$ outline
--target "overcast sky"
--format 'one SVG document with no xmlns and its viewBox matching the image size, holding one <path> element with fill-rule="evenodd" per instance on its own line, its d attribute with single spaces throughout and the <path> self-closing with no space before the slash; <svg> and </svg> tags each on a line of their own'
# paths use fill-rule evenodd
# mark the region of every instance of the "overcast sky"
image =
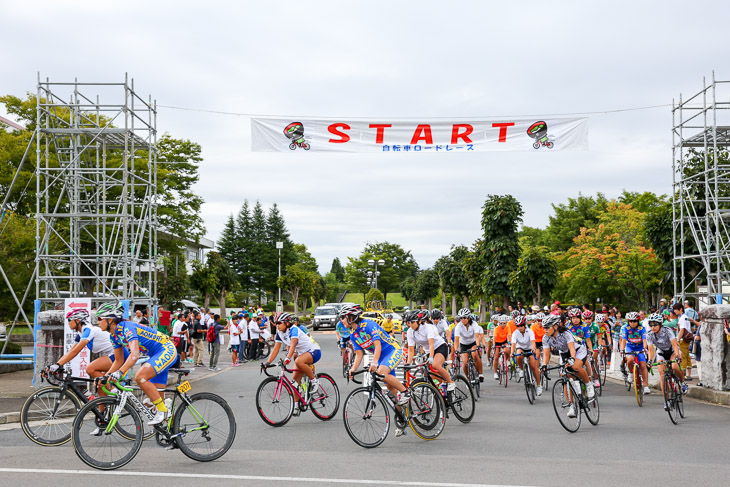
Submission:
<svg viewBox="0 0 730 487">
<path fill-rule="evenodd" d="M 36 89 L 36 72 L 55 81 L 121 81 L 127 71 L 141 94 L 151 94 L 160 105 L 251 114 L 350 117 L 494 117 L 578 113 L 672 104 L 672 99 L 702 89 L 702 76 L 730 79 L 727 57 L 730 35 L 718 20 L 730 18 L 729 1 L 502 2 L 376 1 L 362 2 L 159 2 L 2 2 L 0 17 L 0 93 L 21 96 Z M 358 256 L 366 241 L 392 241 L 410 249 L 421 267 L 428 267 L 454 244 L 471 244 L 480 235 L 480 208 L 487 194 L 512 194 L 523 204 L 525 225 L 545 227 L 555 203 L 601 191 L 614 198 L 623 190 L 671 192 L 671 111 L 668 107 L 589 115 L 589 150 L 584 152 L 383 154 L 250 153 L 250 117 L 159 108 L 158 130 L 202 144 L 204 158 L 196 191 L 207 201 L 202 212 L 210 239 L 217 239 L 228 215 L 238 210 L 243 200 L 279 203 L 294 241 L 306 244 L 325 273 L 334 257 Z"/>
</svg>

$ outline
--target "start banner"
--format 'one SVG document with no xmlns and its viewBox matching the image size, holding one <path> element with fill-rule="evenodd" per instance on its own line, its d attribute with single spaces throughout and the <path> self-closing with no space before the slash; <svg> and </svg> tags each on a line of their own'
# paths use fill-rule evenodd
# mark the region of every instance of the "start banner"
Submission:
<svg viewBox="0 0 730 487">
<path fill-rule="evenodd" d="M 342 152 L 458 152 L 481 151 L 530 151 L 547 152 L 563 150 L 588 150 L 587 118 L 471 120 L 467 121 L 369 120 L 365 119 L 347 120 L 257 117 L 252 119 L 252 151 L 258 152 L 319 151 Z"/>
</svg>

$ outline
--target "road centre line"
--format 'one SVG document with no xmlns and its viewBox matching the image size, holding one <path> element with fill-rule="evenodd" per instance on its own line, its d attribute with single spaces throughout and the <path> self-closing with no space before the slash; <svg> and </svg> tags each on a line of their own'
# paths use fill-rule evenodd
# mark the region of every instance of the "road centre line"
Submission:
<svg viewBox="0 0 730 487">
<path fill-rule="evenodd" d="M 80 475 L 104 475 L 173 478 L 199 478 L 223 480 L 234 480 L 284 482 L 300 482 L 342 484 L 376 485 L 413 486 L 438 487 L 519 487 L 513 486 L 484 484 L 429 482 L 385 480 L 353 479 L 335 479 L 321 478 L 287 477 L 223 474 L 206 474 L 167 472 L 111 471 L 76 470 L 5 468 L 0 468 L 0 472 L 9 473 Z"/>
</svg>

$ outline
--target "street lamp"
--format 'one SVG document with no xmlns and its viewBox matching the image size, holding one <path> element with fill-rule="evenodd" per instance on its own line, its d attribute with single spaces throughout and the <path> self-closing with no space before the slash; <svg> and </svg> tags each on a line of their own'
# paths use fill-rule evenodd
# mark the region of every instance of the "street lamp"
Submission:
<svg viewBox="0 0 730 487">
<path fill-rule="evenodd" d="M 278 274 L 279 280 L 277 281 L 278 289 L 278 299 L 276 304 L 276 308 L 277 314 L 283 312 L 283 303 L 281 297 L 281 288 L 279 283 L 281 276 L 281 250 L 283 247 L 283 242 L 276 242 L 276 247 L 278 250 Z"/>
<path fill-rule="evenodd" d="M 385 263 L 385 261 L 381 259 L 379 260 L 370 259 L 367 261 L 369 266 L 374 266 L 374 271 L 368 270 L 367 274 L 369 278 L 367 283 L 373 288 L 377 288 L 377 279 L 380 274 L 378 270 L 378 265 L 383 266 Z"/>
</svg>

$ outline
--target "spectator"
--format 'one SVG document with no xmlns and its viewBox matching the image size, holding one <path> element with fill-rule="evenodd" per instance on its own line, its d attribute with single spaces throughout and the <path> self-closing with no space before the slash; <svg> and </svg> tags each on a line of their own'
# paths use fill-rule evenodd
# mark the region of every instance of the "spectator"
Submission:
<svg viewBox="0 0 730 487">
<path fill-rule="evenodd" d="M 660 304 L 658 312 L 663 314 L 665 310 L 666 310 L 670 309 L 668 305 L 667 306 L 667 301 L 664 297 L 660 300 Z"/>
<path fill-rule="evenodd" d="M 689 350 L 692 339 L 691 323 L 685 312 L 683 305 L 677 302 L 673 307 L 673 313 L 678 319 L 678 326 L 679 330 L 677 339 L 679 344 L 682 355 L 682 366 L 685 371 L 685 381 L 692 381 L 691 373 L 692 365 Z"/>
<path fill-rule="evenodd" d="M 214 341 L 210 342 L 211 345 L 211 350 L 209 371 L 220 371 L 221 369 L 217 367 L 220 353 L 221 338 L 220 334 L 221 330 L 225 329 L 225 326 L 220 323 L 220 316 L 216 314 L 212 316 L 213 321 L 210 327 L 213 329 L 212 336 Z"/>
<path fill-rule="evenodd" d="M 166 310 L 161 307 L 158 311 L 158 320 L 157 331 L 169 337 L 171 333 L 170 325 L 171 327 L 171 312 Z"/>
<path fill-rule="evenodd" d="M 623 320 L 622 315 L 620 311 L 616 310 L 614 319 L 613 323 L 611 327 L 612 339 L 614 344 L 620 344 L 620 332 L 622 327 L 627 323 Z M 616 309 L 612 310 L 612 312 Z"/>
<path fill-rule="evenodd" d="M 137 309 L 135 312 L 135 316 L 132 319 L 132 321 L 138 324 L 141 323 L 143 317 L 142 314 L 141 310 Z"/>
<path fill-rule="evenodd" d="M 241 331 L 239 328 L 239 319 L 238 315 L 232 314 L 229 329 L 230 342 L 228 350 L 232 353 L 232 363 L 234 367 L 240 366 L 238 359 L 238 355 L 240 344 L 240 339 Z"/>
<path fill-rule="evenodd" d="M 250 319 L 250 315 L 248 312 L 244 312 L 242 317 L 239 321 L 239 329 L 241 333 L 239 336 L 240 345 L 239 346 L 239 363 L 245 363 L 249 361 L 245 358 L 247 354 L 247 349 L 249 340 L 249 336 L 248 327 Z"/>
<path fill-rule="evenodd" d="M 517 304 L 517 308 L 520 312 L 521 315 L 525 315 L 527 314 L 526 310 L 523 305 L 521 301 L 518 301 Z"/>
<path fill-rule="evenodd" d="M 203 366 L 204 342 L 206 328 L 201 321 L 202 317 L 201 313 L 198 311 L 193 314 L 193 322 L 192 326 L 193 332 L 191 336 L 194 348 L 193 359 L 194 366 Z"/>
<path fill-rule="evenodd" d="M 666 309 L 662 311 L 662 315 L 665 321 L 664 321 L 663 325 L 670 329 L 674 334 L 676 338 L 678 329 L 678 320 L 677 318 L 670 309 Z"/>
<path fill-rule="evenodd" d="M 173 325 L 173 341 L 175 344 L 180 360 L 181 364 L 186 361 L 187 343 L 187 332 L 188 326 L 184 316 L 181 312 L 177 317 Z"/>
<path fill-rule="evenodd" d="M 143 325 L 150 326 L 150 323 L 148 319 L 148 309 L 146 308 L 142 310 L 141 311 L 142 316 L 139 323 Z"/>
<path fill-rule="evenodd" d="M 252 319 L 249 323 L 248 328 L 249 332 L 248 341 L 248 355 L 250 360 L 254 361 L 259 358 L 258 354 L 259 344 L 261 332 L 261 317 L 257 316 L 255 320 Z"/>
</svg>

